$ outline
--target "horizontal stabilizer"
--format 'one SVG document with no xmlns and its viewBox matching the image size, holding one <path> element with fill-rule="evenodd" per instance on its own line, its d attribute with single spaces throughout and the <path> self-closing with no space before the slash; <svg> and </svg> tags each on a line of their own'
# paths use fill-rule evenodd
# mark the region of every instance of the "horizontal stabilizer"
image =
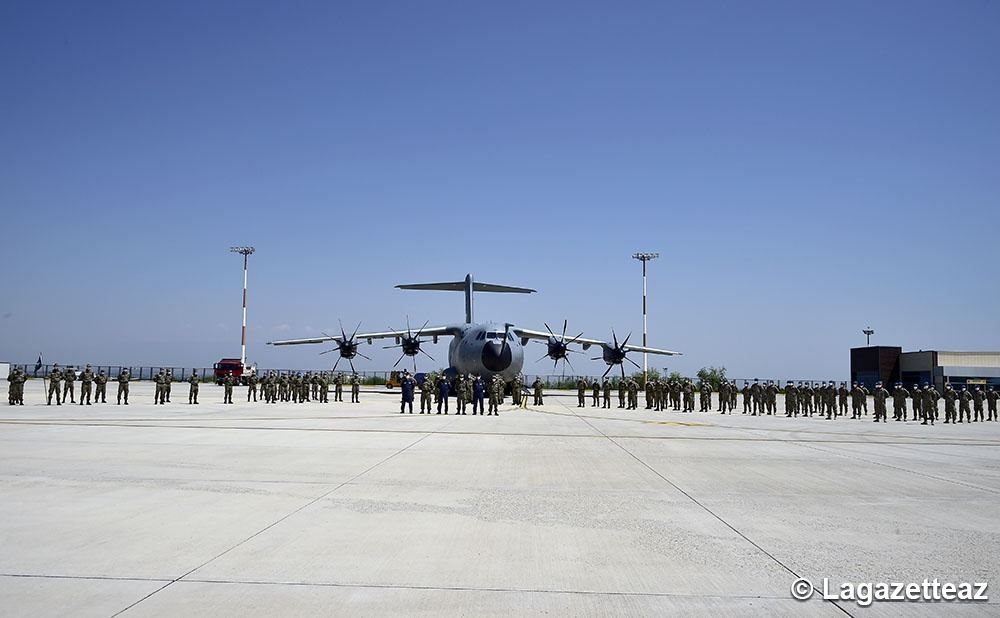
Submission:
<svg viewBox="0 0 1000 618">
<path fill-rule="evenodd" d="M 399 289 L 410 290 L 464 291 L 466 290 L 466 281 L 459 281 L 457 282 L 447 282 L 416 284 L 405 284 L 394 286 Z M 473 291 L 478 292 L 513 293 L 533 293 L 537 291 L 535 289 L 478 282 L 473 282 Z"/>
</svg>

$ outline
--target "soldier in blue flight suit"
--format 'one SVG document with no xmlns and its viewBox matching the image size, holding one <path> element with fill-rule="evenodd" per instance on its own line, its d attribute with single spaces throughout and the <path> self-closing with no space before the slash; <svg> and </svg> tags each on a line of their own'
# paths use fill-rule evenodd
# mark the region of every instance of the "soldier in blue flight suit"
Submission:
<svg viewBox="0 0 1000 618">
<path fill-rule="evenodd" d="M 480 415 L 484 415 L 484 410 L 485 384 L 483 380 L 480 376 L 476 375 L 474 378 L 472 392 L 473 415 L 477 414 L 476 410 L 478 409 Z"/>
<path fill-rule="evenodd" d="M 443 375 L 439 377 L 437 385 L 438 396 L 437 409 L 437 415 L 442 413 L 442 404 L 444 408 L 444 414 L 448 414 L 448 401 L 451 385 L 447 377 Z"/>
<path fill-rule="evenodd" d="M 409 406 L 409 413 L 413 414 L 413 402 L 416 385 L 415 379 L 407 371 L 400 383 L 401 393 L 401 408 L 400 413 L 404 413 L 406 407 Z"/>
</svg>

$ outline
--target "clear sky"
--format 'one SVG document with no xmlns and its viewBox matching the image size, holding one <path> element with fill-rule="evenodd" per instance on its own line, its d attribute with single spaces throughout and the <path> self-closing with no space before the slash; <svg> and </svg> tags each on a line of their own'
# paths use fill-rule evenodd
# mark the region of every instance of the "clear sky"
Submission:
<svg viewBox="0 0 1000 618">
<path fill-rule="evenodd" d="M 705 365 L 725 365 L 733 377 L 847 378 L 850 346 L 863 345 L 862 327 L 875 327 L 874 343 L 914 349 L 1000 349 L 997 272 L 1000 261 L 1000 4 L 991 0 L 930 1 L 864 2 L 7 2 L 0 4 L 0 191 L 5 281 L 0 299 L 0 360 L 158 364 L 206 365 L 239 352 L 241 263 L 228 246 L 251 243 L 249 358 L 266 367 L 329 367 L 319 347 L 265 348 L 261 342 L 364 322 L 363 329 L 462 320 L 462 298 L 458 294 L 398 291 L 396 283 L 459 279 L 471 271 L 479 280 L 537 288 L 534 296 L 479 295 L 478 316 L 535 328 L 569 319 L 571 331 L 597 337 L 641 331 L 641 277 L 634 251 L 660 251 L 649 270 L 650 344 L 686 352 L 683 358 L 653 359 L 653 366 L 690 373 Z M 375 345 L 373 362 L 360 361 L 359 369 L 386 369 L 396 357 Z M 525 372 L 550 372 L 551 363 L 534 363 L 545 347 L 532 343 Z M 589 355 L 573 357 L 579 370 L 601 373 Z M 426 349 L 440 361 L 448 355 L 443 344 Z"/>
</svg>

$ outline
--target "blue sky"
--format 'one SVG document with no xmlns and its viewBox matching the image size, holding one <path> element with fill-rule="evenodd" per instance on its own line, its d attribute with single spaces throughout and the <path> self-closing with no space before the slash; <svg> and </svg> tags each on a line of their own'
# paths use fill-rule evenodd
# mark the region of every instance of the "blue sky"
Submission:
<svg viewBox="0 0 1000 618">
<path fill-rule="evenodd" d="M 373 328 L 462 319 L 460 295 L 395 291 L 396 283 L 459 279 L 472 271 L 480 280 L 538 288 L 533 297 L 481 295 L 478 315 L 536 328 L 569 318 L 571 328 L 596 337 L 641 330 L 639 249 L 662 253 L 650 267 L 650 343 L 686 353 L 656 364 L 691 374 L 704 365 L 724 365 L 734 377 L 844 378 L 862 327 L 873 326 L 877 343 L 913 349 L 1000 349 L 997 284 L 1000 177 L 1000 3 L 972 0 L 956 2 L 561 3 L 343 2 L 4 3 L 0 8 L 0 182 L 7 286 L 0 298 L 0 358 L 24 362 L 41 352 L 47 361 L 203 365 L 238 352 L 242 274 L 232 244 L 251 244 L 250 359 L 271 367 L 326 367 L 313 347 L 266 349 L 262 341 L 312 335 L 343 322 Z M 548 372 L 540 345 L 528 353 L 527 373 Z M 385 369 L 396 357 L 376 347 L 374 361 L 358 368 Z M 577 368 L 599 374 L 604 366 L 579 359 Z M 446 347 L 427 348 L 442 361 Z"/>
</svg>

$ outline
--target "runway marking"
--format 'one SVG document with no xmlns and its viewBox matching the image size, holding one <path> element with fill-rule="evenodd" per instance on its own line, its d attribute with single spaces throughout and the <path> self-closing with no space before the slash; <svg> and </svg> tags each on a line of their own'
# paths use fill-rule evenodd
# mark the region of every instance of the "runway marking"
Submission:
<svg viewBox="0 0 1000 618">
<path fill-rule="evenodd" d="M 340 483 L 271 523 L 225 550 L 182 575 L 170 581 L 117 612 L 111 618 L 120 615 L 175 583 L 183 579 L 253 539 L 283 522 L 312 505 L 322 500 L 343 487 L 349 484 L 390 460 L 396 457 L 435 433 L 431 431 L 401 448 L 347 480 Z"/>
<path fill-rule="evenodd" d="M 605 437 L 613 444 L 659 478 L 667 483 L 695 504 L 720 522 L 732 531 L 797 579 L 802 577 L 790 567 L 738 529 L 667 477 L 632 452 L 613 438 L 605 434 L 586 419 L 582 418 L 580 420 Z M 845 614 L 853 617 L 852 613 L 835 601 L 830 600 L 831 604 Z M 815 592 L 822 596 L 821 591 L 813 586 Z"/>
</svg>

